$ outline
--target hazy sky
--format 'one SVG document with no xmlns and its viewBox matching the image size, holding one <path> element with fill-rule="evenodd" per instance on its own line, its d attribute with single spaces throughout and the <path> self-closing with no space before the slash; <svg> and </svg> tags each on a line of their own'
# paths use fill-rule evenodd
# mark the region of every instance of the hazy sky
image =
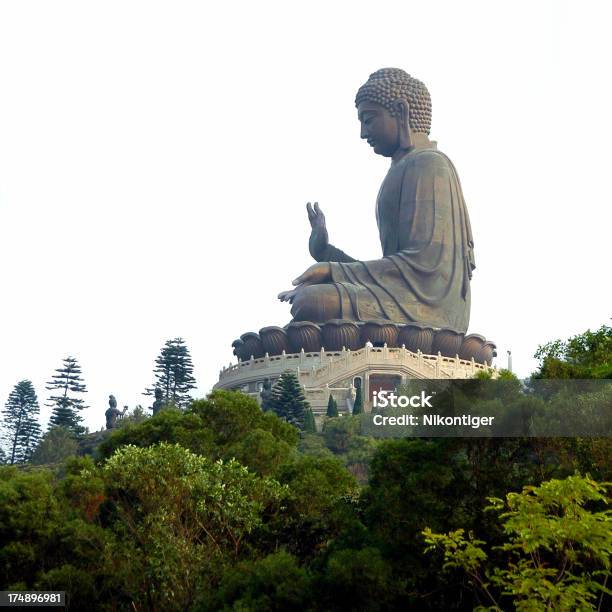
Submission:
<svg viewBox="0 0 612 612">
<path fill-rule="evenodd" d="M 305 202 L 317 199 L 326 214 L 331 242 L 356 257 L 368 260 L 382 256 L 374 216 L 375 196 L 389 164 L 360 139 L 353 96 L 374 69 L 398 66 L 427 83 L 433 99 L 432 135 L 459 171 L 472 223 L 477 267 L 473 276 L 471 330 L 497 341 L 499 366 L 506 366 L 506 350 L 512 349 L 515 372 L 527 376 L 537 363 L 531 358 L 538 344 L 602 326 L 612 315 L 610 264 L 612 97 L 610 89 L 610 11 L 603 2 L 406 2 L 162 2 L 6 1 L 0 2 L 0 248 L 2 298 L 0 302 L 0 404 L 20 379 L 32 379 L 42 404 L 48 396 L 45 383 L 67 354 L 79 358 L 89 390 L 84 423 L 94 430 L 103 426 L 108 394 L 114 393 L 120 406 L 152 403 L 140 393 L 151 384 L 154 361 L 166 339 L 183 336 L 191 349 L 200 397 L 216 382 L 219 369 L 233 360 L 230 343 L 244 332 L 289 322 L 289 306 L 278 302 L 275 295 L 311 264 Z"/>
</svg>

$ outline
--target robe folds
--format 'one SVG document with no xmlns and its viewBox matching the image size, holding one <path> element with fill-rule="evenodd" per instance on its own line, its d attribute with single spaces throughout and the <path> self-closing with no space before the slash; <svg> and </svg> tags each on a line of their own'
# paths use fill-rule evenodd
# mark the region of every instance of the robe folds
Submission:
<svg viewBox="0 0 612 612">
<path fill-rule="evenodd" d="M 424 138 L 413 149 L 393 163 L 381 186 L 377 200 L 376 215 L 383 255 L 381 259 L 358 262 L 330 244 L 323 260 L 331 262 L 332 285 L 338 292 L 342 318 L 357 321 L 377 319 L 401 323 L 415 322 L 438 328 L 449 328 L 459 332 L 467 331 L 470 312 L 470 281 L 475 264 L 470 223 L 458 176 L 453 165 L 446 155 L 436 150 L 435 144 Z"/>
</svg>

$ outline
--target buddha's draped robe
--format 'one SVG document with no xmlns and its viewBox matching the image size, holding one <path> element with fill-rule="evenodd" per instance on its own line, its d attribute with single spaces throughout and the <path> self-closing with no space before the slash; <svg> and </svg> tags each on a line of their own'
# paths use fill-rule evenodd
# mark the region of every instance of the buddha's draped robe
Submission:
<svg viewBox="0 0 612 612">
<path fill-rule="evenodd" d="M 452 162 L 423 135 L 419 134 L 416 146 L 401 158 L 393 162 L 381 186 L 377 200 L 376 215 L 384 258 L 371 261 L 357 261 L 330 244 L 321 260 L 331 262 L 332 285 L 338 293 L 342 318 L 357 321 L 380 319 L 401 323 L 416 322 L 439 328 L 448 328 L 461 332 L 467 331 L 470 312 L 470 280 L 475 264 L 470 223 L 458 176 Z"/>
</svg>

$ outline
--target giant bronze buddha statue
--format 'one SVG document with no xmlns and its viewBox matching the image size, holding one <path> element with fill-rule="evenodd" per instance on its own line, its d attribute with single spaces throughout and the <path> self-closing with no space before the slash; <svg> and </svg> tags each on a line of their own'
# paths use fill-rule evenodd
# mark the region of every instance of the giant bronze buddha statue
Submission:
<svg viewBox="0 0 612 612">
<path fill-rule="evenodd" d="M 470 282 L 474 265 L 473 243 L 469 219 L 457 173 L 452 163 L 429 138 L 431 119 L 431 100 L 425 85 L 401 69 L 387 68 L 376 71 L 358 90 L 355 101 L 363 139 L 380 155 L 390 158 L 391 164 L 380 188 L 376 205 L 376 216 L 383 257 L 370 261 L 361 261 L 330 244 L 324 215 L 317 203 L 306 205 L 311 228 L 309 250 L 316 262 L 293 281 L 294 289 L 279 293 L 279 300 L 291 303 L 292 321 L 283 327 L 271 326 L 243 334 L 233 342 L 234 355 L 241 361 L 262 360 L 258 367 L 284 365 L 283 355 L 300 353 L 300 365 L 305 355 L 321 354 L 342 351 L 344 360 L 349 352 L 369 347 L 403 348 L 414 354 L 452 358 L 437 362 L 436 376 L 443 363 L 449 371 L 443 374 L 461 378 L 475 374 L 475 364 L 490 365 L 495 355 L 495 344 L 479 334 L 466 334 L 470 316 Z M 429 359 L 423 372 L 430 376 L 432 365 Z M 280 361 L 265 358 L 281 356 Z"/>
<path fill-rule="evenodd" d="M 431 119 L 430 95 L 424 84 L 400 69 L 384 68 L 373 73 L 357 93 L 355 102 L 361 127 L 361 138 L 367 141 L 375 153 L 391 159 L 391 166 L 380 188 L 376 205 L 376 217 L 382 250 L 382 258 L 370 261 L 359 261 L 329 243 L 324 215 L 317 203 L 306 205 L 312 229 L 309 244 L 310 253 L 317 262 L 293 281 L 294 289 L 280 293 L 279 299 L 292 303 L 293 321 L 309 321 L 320 324 L 333 319 L 353 321 L 381 320 L 396 323 L 417 323 L 435 328 L 446 328 L 460 333 L 467 332 L 470 313 L 470 281 L 474 265 L 473 242 L 468 214 L 457 173 L 452 163 L 429 138 Z"/>
</svg>

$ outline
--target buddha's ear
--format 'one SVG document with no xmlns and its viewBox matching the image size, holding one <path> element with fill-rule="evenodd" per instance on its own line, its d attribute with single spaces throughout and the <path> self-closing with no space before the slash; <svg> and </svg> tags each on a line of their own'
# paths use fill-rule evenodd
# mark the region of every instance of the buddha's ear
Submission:
<svg viewBox="0 0 612 612">
<path fill-rule="evenodd" d="M 413 146 L 409 118 L 410 111 L 409 104 L 405 99 L 399 98 L 395 103 L 396 115 L 398 119 L 399 133 L 399 147 L 402 149 L 409 149 Z"/>
</svg>

